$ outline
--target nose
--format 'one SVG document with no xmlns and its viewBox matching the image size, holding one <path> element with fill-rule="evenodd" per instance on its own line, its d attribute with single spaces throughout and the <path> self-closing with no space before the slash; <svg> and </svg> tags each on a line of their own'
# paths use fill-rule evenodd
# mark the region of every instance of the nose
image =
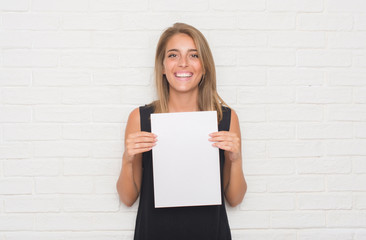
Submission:
<svg viewBox="0 0 366 240">
<path fill-rule="evenodd" d="M 188 66 L 188 62 L 186 57 L 184 56 L 183 56 L 179 59 L 179 63 L 178 63 L 180 67 L 187 67 Z"/>
</svg>

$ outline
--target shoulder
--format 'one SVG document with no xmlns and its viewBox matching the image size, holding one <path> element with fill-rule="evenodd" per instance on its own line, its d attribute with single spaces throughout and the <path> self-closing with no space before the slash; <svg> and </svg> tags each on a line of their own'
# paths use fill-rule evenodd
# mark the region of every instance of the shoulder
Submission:
<svg viewBox="0 0 366 240">
<path fill-rule="evenodd" d="M 135 129 L 139 128 L 140 124 L 140 112 L 139 108 L 135 108 L 135 109 L 131 111 L 129 115 L 127 124 L 126 128 L 128 129 L 130 128 Z"/>
</svg>

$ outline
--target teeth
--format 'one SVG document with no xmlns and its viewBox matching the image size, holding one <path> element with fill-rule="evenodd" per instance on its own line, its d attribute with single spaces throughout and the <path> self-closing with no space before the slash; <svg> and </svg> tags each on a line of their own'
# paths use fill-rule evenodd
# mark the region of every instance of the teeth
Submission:
<svg viewBox="0 0 366 240">
<path fill-rule="evenodd" d="M 176 74 L 177 77 L 190 77 L 193 75 L 189 73 L 179 73 L 181 74 Z"/>
</svg>

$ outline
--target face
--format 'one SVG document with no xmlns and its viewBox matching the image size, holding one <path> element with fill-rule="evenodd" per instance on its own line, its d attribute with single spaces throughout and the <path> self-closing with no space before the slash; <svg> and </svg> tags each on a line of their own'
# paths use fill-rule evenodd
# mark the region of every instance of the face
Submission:
<svg viewBox="0 0 366 240">
<path fill-rule="evenodd" d="M 198 91 L 198 85 L 202 77 L 203 73 L 202 65 L 198 53 L 196 46 L 192 38 L 188 35 L 179 33 L 171 37 L 167 43 L 166 47 L 164 60 L 163 62 L 164 68 L 163 73 L 165 74 L 170 86 L 170 91 L 183 92 Z"/>
</svg>

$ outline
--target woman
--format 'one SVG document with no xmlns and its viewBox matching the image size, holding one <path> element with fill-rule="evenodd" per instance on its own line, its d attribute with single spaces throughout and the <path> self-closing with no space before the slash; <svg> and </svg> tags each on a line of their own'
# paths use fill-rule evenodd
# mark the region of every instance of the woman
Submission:
<svg viewBox="0 0 366 240">
<path fill-rule="evenodd" d="M 235 112 L 229 108 L 224 106 L 224 102 L 219 96 L 216 90 L 216 76 L 213 58 L 207 42 L 201 32 L 189 25 L 181 23 L 176 23 L 162 34 L 158 43 L 155 60 L 155 76 L 158 94 L 158 100 L 150 104 L 131 111 L 126 128 L 124 153 L 121 173 L 117 183 L 117 188 L 121 202 L 131 207 L 140 195 L 140 199 L 136 222 L 135 240 L 147 239 L 152 240 L 176 239 L 193 240 L 231 239 L 231 235 L 226 212 L 224 197 L 231 206 L 236 206 L 242 201 L 247 188 L 242 169 L 241 141 L 239 121 Z M 211 134 L 208 140 L 213 142 L 213 146 L 220 148 L 220 161 L 222 197 L 222 205 L 209 206 L 166 208 L 154 208 L 152 165 L 152 157 L 151 150 L 157 143 L 157 136 L 151 133 L 150 113 L 174 112 L 209 111 L 216 110 L 219 122 L 219 131 Z"/>
</svg>

